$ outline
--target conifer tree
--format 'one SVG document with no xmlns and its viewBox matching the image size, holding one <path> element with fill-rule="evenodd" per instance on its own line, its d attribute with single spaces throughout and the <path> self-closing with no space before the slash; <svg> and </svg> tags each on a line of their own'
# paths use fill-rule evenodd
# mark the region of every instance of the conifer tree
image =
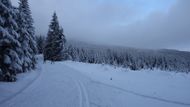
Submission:
<svg viewBox="0 0 190 107">
<path fill-rule="evenodd" d="M 25 19 L 26 16 L 23 11 L 24 11 L 22 7 L 21 9 L 20 7 L 14 10 L 17 10 L 17 19 L 16 19 L 18 26 L 18 31 L 17 31 L 20 36 L 19 39 L 20 44 L 21 42 L 22 52 L 20 55 L 20 59 L 21 59 L 23 63 L 22 64 L 23 71 L 21 72 L 26 72 L 26 71 L 31 69 L 30 65 L 32 64 L 32 55 L 31 53 L 32 49 L 31 49 L 29 44 L 30 38 L 30 36 L 27 30 L 27 26 L 28 22 Z M 21 3 L 20 4 L 21 6 Z"/>
<path fill-rule="evenodd" d="M 46 44 L 44 50 L 44 60 L 48 60 L 55 61 L 62 60 L 63 58 L 63 53 L 64 45 L 66 41 L 65 37 L 63 33 L 63 29 L 61 28 L 60 28 L 58 20 L 56 13 L 53 14 L 53 20 L 52 18 L 51 22 L 49 26 L 49 29 L 46 41 Z"/>
<path fill-rule="evenodd" d="M 15 81 L 17 72 L 21 72 L 22 70 L 22 63 L 19 57 L 19 54 L 22 52 L 21 45 L 18 40 L 19 36 L 16 31 L 19 29 L 15 20 L 16 16 L 13 8 L 11 4 L 10 0 L 0 0 L 0 80 L 7 81 Z"/>
<path fill-rule="evenodd" d="M 36 41 L 38 50 L 38 54 L 42 54 L 44 49 L 45 41 L 45 37 L 41 35 L 37 36 L 36 37 Z"/>
<path fill-rule="evenodd" d="M 19 13 L 20 17 L 19 20 L 20 20 L 19 22 L 21 27 L 19 27 L 21 32 L 20 32 L 22 36 L 21 39 L 23 47 L 24 45 L 28 46 L 26 48 L 28 49 L 24 49 L 25 51 L 24 55 L 25 57 L 25 61 L 24 66 L 28 66 L 28 69 L 32 69 L 35 68 L 36 61 L 35 56 L 37 53 L 37 47 L 35 39 L 35 30 L 33 24 L 33 20 L 31 14 L 30 8 L 29 7 L 28 0 L 20 0 L 19 7 Z"/>
</svg>

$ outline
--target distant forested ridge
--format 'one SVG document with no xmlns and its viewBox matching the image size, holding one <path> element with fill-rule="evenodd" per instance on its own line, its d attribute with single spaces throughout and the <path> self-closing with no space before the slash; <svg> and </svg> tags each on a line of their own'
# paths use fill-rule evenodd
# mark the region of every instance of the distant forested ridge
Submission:
<svg viewBox="0 0 190 107">
<path fill-rule="evenodd" d="M 69 60 L 82 62 L 100 64 L 106 64 L 127 68 L 129 68 L 133 70 L 148 69 L 158 69 L 170 71 L 182 72 L 186 72 L 186 73 L 190 72 L 190 52 L 163 49 L 161 50 L 157 50 L 139 49 L 122 47 L 110 46 L 103 46 L 93 45 L 77 42 L 70 41 L 67 45 L 67 49 L 66 50 L 68 54 L 67 59 Z"/>
</svg>

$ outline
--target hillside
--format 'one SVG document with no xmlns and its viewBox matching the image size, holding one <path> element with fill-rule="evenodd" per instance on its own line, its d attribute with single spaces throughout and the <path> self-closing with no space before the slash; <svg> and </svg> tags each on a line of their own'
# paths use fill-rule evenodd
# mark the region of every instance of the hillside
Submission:
<svg viewBox="0 0 190 107">
<path fill-rule="evenodd" d="M 85 43 L 81 42 L 72 41 L 68 41 L 67 45 L 68 57 L 69 60 L 77 61 L 82 62 L 95 63 L 102 64 L 106 64 L 123 67 L 125 68 L 129 68 L 133 70 L 146 69 L 159 69 L 168 71 L 185 72 L 189 72 L 190 70 L 190 52 L 174 50 L 164 49 L 153 50 L 149 49 L 142 49 L 126 47 L 111 46 L 95 45 Z"/>
</svg>

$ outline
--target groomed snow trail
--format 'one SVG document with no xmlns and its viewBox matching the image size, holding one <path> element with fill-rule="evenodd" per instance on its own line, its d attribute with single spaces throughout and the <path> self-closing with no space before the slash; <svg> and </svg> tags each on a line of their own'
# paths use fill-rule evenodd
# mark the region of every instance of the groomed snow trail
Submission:
<svg viewBox="0 0 190 107">
<path fill-rule="evenodd" d="M 16 97 L 17 95 L 22 94 L 23 90 L 24 91 L 38 79 L 41 73 L 42 72 L 39 72 L 35 73 L 34 77 L 27 83 L 17 91 L 12 94 L 9 94 L 11 95 L 5 98 L 0 101 L 0 105 L 7 102 L 12 99 Z M 41 69 L 40 68 L 40 70 L 41 70 Z M 14 87 L 13 86 L 13 88 L 14 88 Z"/>
<path fill-rule="evenodd" d="M 49 63 L 47 63 L 43 65 L 42 69 L 41 74 L 32 84 L 28 84 L 21 93 L 19 93 L 15 96 L 7 101 L 0 104 L 0 107 L 89 107 L 88 98 L 88 96 L 85 88 L 82 82 L 77 80 L 79 79 L 75 76 L 76 75 L 72 76 L 73 71 L 65 66 L 58 63 L 53 64 Z"/>
<path fill-rule="evenodd" d="M 79 82 L 76 82 L 77 87 L 78 85 L 79 92 L 80 102 L 80 106 L 78 107 L 89 107 L 89 103 L 88 96 L 87 92 L 82 82 L 79 80 Z"/>
</svg>

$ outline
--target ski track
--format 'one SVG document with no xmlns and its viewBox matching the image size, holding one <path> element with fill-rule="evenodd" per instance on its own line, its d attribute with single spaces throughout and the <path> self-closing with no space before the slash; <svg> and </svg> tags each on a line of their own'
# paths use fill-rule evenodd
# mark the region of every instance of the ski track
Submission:
<svg viewBox="0 0 190 107">
<path fill-rule="evenodd" d="M 84 85 L 81 81 L 82 80 L 77 79 L 79 80 L 73 79 L 73 77 L 69 77 L 72 78 L 72 82 L 73 80 L 78 89 L 79 93 L 79 104 L 80 106 L 78 107 L 90 107 L 89 104 L 89 100 L 88 95 L 86 89 Z"/>
<path fill-rule="evenodd" d="M 89 104 L 89 100 L 88 95 L 86 89 L 83 84 L 79 79 L 78 82 L 76 80 L 75 82 L 78 88 L 79 92 L 79 101 L 80 99 L 79 103 L 80 107 L 90 107 Z"/>
<path fill-rule="evenodd" d="M 79 83 L 81 90 L 83 94 L 83 106 L 81 107 L 91 107 L 89 105 L 89 101 L 88 94 L 84 85 L 80 80 Z"/>
<path fill-rule="evenodd" d="M 76 80 L 75 83 L 76 87 L 77 86 L 79 93 L 79 104 L 80 106 L 78 107 L 82 107 L 83 105 L 83 95 L 82 90 L 78 82 Z"/>
<path fill-rule="evenodd" d="M 38 72 L 36 77 L 27 84 L 17 92 L 8 97 L 3 100 L 0 101 L 0 105 L 1 105 L 11 100 L 12 99 L 13 99 L 17 96 L 23 92 L 28 88 L 41 76 L 42 68 L 41 67 L 36 69 L 39 69 L 35 72 Z M 31 72 L 33 72 L 32 70 Z"/>
<path fill-rule="evenodd" d="M 150 99 L 159 101 L 169 103 L 180 105 L 186 106 L 190 106 L 190 103 L 186 103 L 177 101 L 170 100 L 158 97 L 152 96 L 147 95 L 132 91 L 133 90 L 129 90 L 121 88 L 111 85 L 100 82 L 94 81 L 92 81 L 93 83 L 105 86 L 119 90 L 123 92 L 128 93 L 141 97 Z"/>
<path fill-rule="evenodd" d="M 76 73 L 77 72 L 78 74 L 78 71 L 66 65 L 64 65 L 63 69 L 67 68 L 70 70 L 66 71 L 71 73 L 71 74 L 67 76 L 70 77 L 73 82 L 74 82 L 78 89 L 79 93 L 79 107 L 90 107 L 89 98 L 88 97 L 88 93 L 85 87 L 84 83 L 83 83 L 81 78 L 78 78 L 78 75 L 72 75 L 72 73 Z M 84 76 L 83 74 L 82 76 Z"/>
<path fill-rule="evenodd" d="M 97 107 L 101 107 L 101 105 L 99 105 L 93 102 L 90 102 L 91 105 L 93 105 Z"/>
</svg>

